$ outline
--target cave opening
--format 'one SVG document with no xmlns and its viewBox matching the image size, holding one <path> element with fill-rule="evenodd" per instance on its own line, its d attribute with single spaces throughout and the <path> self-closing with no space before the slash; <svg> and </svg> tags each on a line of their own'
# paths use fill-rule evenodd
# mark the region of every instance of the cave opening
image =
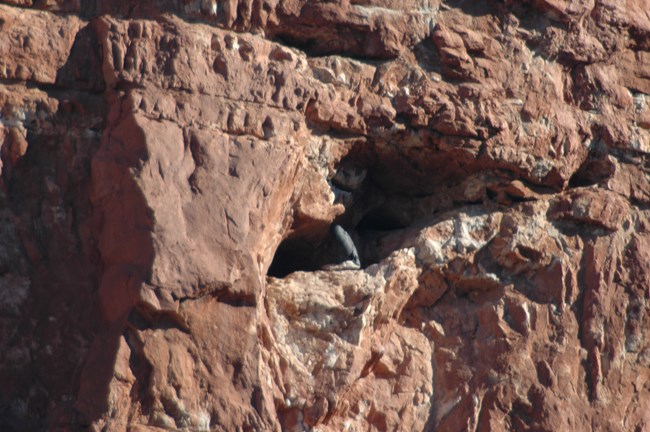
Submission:
<svg viewBox="0 0 650 432">
<path fill-rule="evenodd" d="M 355 229 L 358 221 L 370 201 L 374 201 L 367 179 L 367 166 L 371 158 L 359 148 L 354 148 L 337 162 L 327 180 L 334 197 L 334 203 L 345 206 L 345 212 L 339 215 L 329 225 L 323 221 L 305 218 L 293 220 L 293 226 L 278 247 L 266 275 L 277 278 L 283 278 L 296 271 L 315 271 L 329 265 L 341 264 L 350 258 L 349 249 L 346 253 L 345 241 L 334 227 L 339 226 L 344 232 L 343 236 L 348 237 L 354 248 L 359 249 L 359 237 Z"/>
<path fill-rule="evenodd" d="M 583 187 L 597 184 L 607 179 L 613 175 L 615 170 L 615 164 L 604 158 L 602 159 L 590 159 L 584 162 L 579 168 L 571 177 L 569 181 L 569 187 Z"/>
<path fill-rule="evenodd" d="M 379 207 L 369 211 L 362 218 L 357 225 L 356 230 L 361 233 L 372 231 L 375 232 L 379 231 L 381 232 L 398 230 L 406 228 L 409 224 L 404 218 L 399 215 L 392 209 L 384 207 Z"/>
<path fill-rule="evenodd" d="M 461 181 L 466 173 L 464 165 L 452 159 L 438 155 L 427 158 L 420 158 L 415 166 L 405 162 L 404 157 L 389 148 L 360 144 L 350 148 L 329 170 L 326 180 L 331 189 L 334 205 L 342 205 L 346 210 L 329 223 L 321 219 L 313 219 L 298 215 L 277 249 L 267 273 L 269 277 L 282 278 L 296 271 L 314 271 L 322 269 L 343 268 L 337 265 L 351 261 L 360 269 L 380 262 L 402 246 L 404 230 L 410 227 L 420 219 L 428 217 L 453 203 L 443 194 L 457 181 Z M 341 226 L 355 249 L 355 254 L 351 255 L 349 246 L 344 252 L 346 242 L 331 229 L 337 225 Z"/>
<path fill-rule="evenodd" d="M 315 251 L 318 247 L 318 243 L 302 238 L 292 238 L 290 237 L 283 240 L 278 247 L 267 273 L 269 277 L 282 278 L 296 271 L 313 271 L 317 269 L 314 264 L 315 260 Z"/>
<path fill-rule="evenodd" d="M 350 259 L 350 254 L 341 243 L 341 239 L 334 235 L 334 227 L 339 225 L 335 222 L 331 226 L 322 228 L 317 234 L 311 233 L 310 237 L 295 234 L 284 239 L 278 247 L 268 271 L 268 277 L 283 278 L 296 271 L 315 271 L 330 265 L 341 264 Z M 388 255 L 382 248 L 372 246 L 382 242 L 385 237 L 404 229 L 410 225 L 409 221 L 389 207 L 378 207 L 357 215 L 343 215 L 338 219 L 358 220 L 355 225 L 345 224 L 345 233 L 353 243 L 359 258 L 361 268 L 377 263 Z"/>
<path fill-rule="evenodd" d="M 346 263 L 345 268 L 351 269 L 360 268 L 361 264 L 359 257 L 359 237 L 353 229 L 344 228 L 336 223 L 332 223 L 316 233 L 311 233 L 307 237 L 303 232 L 302 236 L 293 235 L 283 240 L 278 247 L 268 271 L 266 275 L 277 278 L 283 278 L 296 271 L 314 271 L 332 266 L 337 266 Z"/>
<path fill-rule="evenodd" d="M 412 221 L 408 219 L 406 215 L 399 214 L 397 210 L 388 204 L 372 209 L 365 214 L 357 224 L 356 229 L 359 236 L 362 249 L 362 255 L 366 266 L 372 265 L 378 263 L 390 255 L 390 253 L 399 247 L 398 238 L 401 231 L 411 226 Z"/>
</svg>

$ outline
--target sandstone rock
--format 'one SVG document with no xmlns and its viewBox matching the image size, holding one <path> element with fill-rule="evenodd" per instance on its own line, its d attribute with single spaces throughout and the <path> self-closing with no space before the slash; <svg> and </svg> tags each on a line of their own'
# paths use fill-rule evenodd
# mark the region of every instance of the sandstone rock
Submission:
<svg viewBox="0 0 650 432">
<path fill-rule="evenodd" d="M 650 427 L 650 76 L 650 18 L 647 0 L 475 2 L 368 0 L 318 2 L 298 0 L 10 1 L 0 8 L 0 430 L 212 430 L 219 431 L 608 430 L 641 431 Z M 358 248 L 362 267 L 338 262 L 329 233 L 332 224 L 344 226 Z"/>
<path fill-rule="evenodd" d="M 0 46 L 2 61 L 0 65 L 0 78 L 11 80 L 32 81 L 43 84 L 53 84 L 56 78 L 57 71 L 63 66 L 68 58 L 75 37 L 83 23 L 79 18 L 73 15 L 65 17 L 60 17 L 49 13 L 26 11 L 17 8 L 0 5 L 0 13 L 2 17 L 2 31 L 5 42 Z"/>
</svg>

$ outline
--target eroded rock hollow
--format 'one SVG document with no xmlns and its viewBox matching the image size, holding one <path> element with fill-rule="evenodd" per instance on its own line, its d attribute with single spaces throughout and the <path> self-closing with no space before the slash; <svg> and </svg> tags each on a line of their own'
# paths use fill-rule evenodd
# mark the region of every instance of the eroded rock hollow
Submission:
<svg viewBox="0 0 650 432">
<path fill-rule="evenodd" d="M 379 431 L 650 431 L 650 3 L 646 0 L 463 0 L 244 0 L 120 1 L 8 0 L 0 3 L 0 430 Z"/>
</svg>

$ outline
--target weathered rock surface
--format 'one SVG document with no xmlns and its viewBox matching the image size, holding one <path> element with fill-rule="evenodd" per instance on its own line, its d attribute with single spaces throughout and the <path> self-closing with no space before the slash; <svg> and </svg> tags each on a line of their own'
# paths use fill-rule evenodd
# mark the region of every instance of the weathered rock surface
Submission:
<svg viewBox="0 0 650 432">
<path fill-rule="evenodd" d="M 641 431 L 650 428 L 650 9 L 648 0 L 532 1 L 259 0 L 108 1 L 10 0 L 0 6 L 0 430 L 412 431 L 416 430 Z M 363 268 L 337 263 L 328 229 L 334 222 L 344 227 L 355 241 Z"/>
</svg>

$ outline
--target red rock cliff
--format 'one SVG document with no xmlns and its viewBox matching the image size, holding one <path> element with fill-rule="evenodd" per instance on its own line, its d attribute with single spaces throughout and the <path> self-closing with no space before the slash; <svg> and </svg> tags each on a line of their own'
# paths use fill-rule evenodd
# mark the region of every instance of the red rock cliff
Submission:
<svg viewBox="0 0 650 432">
<path fill-rule="evenodd" d="M 425 431 L 650 431 L 650 2 L 646 0 L 415 1 L 377 0 L 123 0 L 0 0 L 0 430 Z M 361 257 L 361 268 L 343 262 L 331 225 L 340 224 L 350 235 Z"/>
</svg>

